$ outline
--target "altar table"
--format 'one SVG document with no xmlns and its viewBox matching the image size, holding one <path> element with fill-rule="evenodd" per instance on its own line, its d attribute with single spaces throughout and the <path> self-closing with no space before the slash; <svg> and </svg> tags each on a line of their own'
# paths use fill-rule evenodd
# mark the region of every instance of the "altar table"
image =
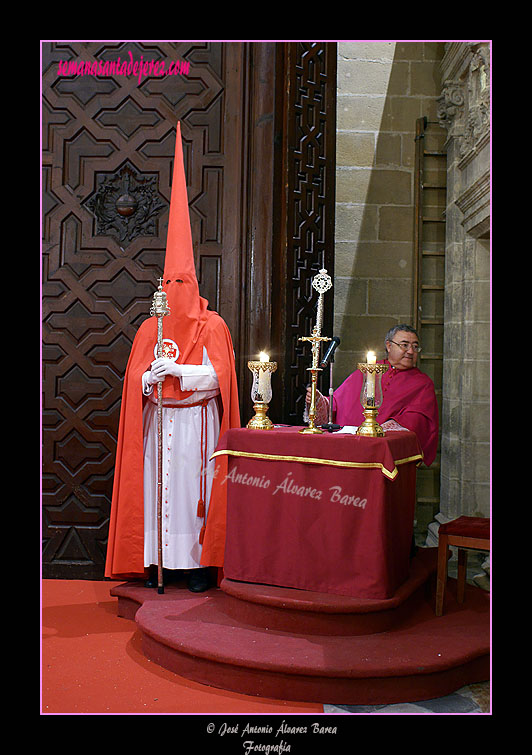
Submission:
<svg viewBox="0 0 532 755">
<path fill-rule="evenodd" d="M 228 430 L 221 439 L 213 456 L 227 456 L 227 526 L 224 574 L 229 579 L 370 599 L 388 599 L 408 577 L 416 496 L 416 469 L 423 457 L 416 435 L 408 431 L 389 432 L 382 438 L 363 437 L 340 432 L 320 435 L 300 434 L 297 426 L 264 431 L 242 428 Z"/>
</svg>

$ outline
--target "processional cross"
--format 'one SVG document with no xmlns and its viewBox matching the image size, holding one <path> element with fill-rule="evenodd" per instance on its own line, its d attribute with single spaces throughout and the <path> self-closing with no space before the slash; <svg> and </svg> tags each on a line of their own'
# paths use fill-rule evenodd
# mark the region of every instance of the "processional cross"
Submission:
<svg viewBox="0 0 532 755">
<path fill-rule="evenodd" d="M 316 394 L 318 373 L 322 371 L 319 366 L 319 359 L 321 342 L 331 340 L 330 338 L 321 336 L 321 332 L 323 321 L 323 300 L 325 292 L 329 290 L 332 286 L 332 281 L 325 268 L 322 268 L 312 281 L 312 286 L 319 294 L 317 309 L 316 323 L 312 330 L 312 335 L 301 337 L 297 340 L 304 341 L 308 341 L 312 343 L 312 366 L 307 368 L 311 374 L 311 401 L 309 409 L 309 421 L 308 426 L 298 432 L 316 434 L 324 432 L 315 425 L 316 407 Z"/>
</svg>

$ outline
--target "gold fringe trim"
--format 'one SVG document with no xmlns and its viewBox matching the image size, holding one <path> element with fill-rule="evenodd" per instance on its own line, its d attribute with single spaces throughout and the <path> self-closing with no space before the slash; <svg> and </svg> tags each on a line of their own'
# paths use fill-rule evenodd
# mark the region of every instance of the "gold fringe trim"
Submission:
<svg viewBox="0 0 532 755">
<path fill-rule="evenodd" d="M 291 461 L 303 463 L 320 464 L 338 467 L 351 468 L 379 468 L 382 472 L 384 476 L 393 481 L 398 473 L 397 465 L 401 465 L 415 461 L 423 462 L 423 455 L 419 454 L 401 459 L 395 461 L 395 468 L 391 472 L 378 462 L 354 462 L 308 457 L 304 457 L 264 454 L 260 453 L 229 450 L 221 450 L 213 453 L 210 459 L 223 455 L 267 460 L 286 461 Z"/>
</svg>

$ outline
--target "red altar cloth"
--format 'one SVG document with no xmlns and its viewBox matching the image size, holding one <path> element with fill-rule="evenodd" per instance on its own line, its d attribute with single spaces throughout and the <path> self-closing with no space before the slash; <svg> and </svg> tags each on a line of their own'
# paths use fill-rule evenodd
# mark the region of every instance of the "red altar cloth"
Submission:
<svg viewBox="0 0 532 755">
<path fill-rule="evenodd" d="M 345 434 L 301 435 L 295 426 L 268 431 L 231 429 L 221 438 L 214 455 L 228 455 L 227 490 L 227 528 L 224 571 L 226 578 L 368 599 L 385 599 L 391 597 L 408 576 L 415 504 L 416 467 L 424 458 L 415 434 L 411 432 L 390 432 L 383 438 L 369 438 Z"/>
</svg>

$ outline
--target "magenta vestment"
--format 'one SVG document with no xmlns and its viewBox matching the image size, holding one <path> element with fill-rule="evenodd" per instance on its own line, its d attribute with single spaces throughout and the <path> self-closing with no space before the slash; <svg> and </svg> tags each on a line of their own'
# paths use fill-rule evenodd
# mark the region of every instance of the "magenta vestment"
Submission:
<svg viewBox="0 0 532 755">
<path fill-rule="evenodd" d="M 391 418 L 404 427 L 416 433 L 424 454 L 424 462 L 428 467 L 435 459 L 438 443 L 438 408 L 433 381 L 417 368 L 398 370 L 390 367 L 382 377 L 383 402 L 376 418 L 381 425 Z M 364 420 L 360 398 L 360 393 L 362 386 L 362 373 L 357 369 L 341 384 L 334 394 L 334 407 L 336 411 L 336 423 L 343 426 L 348 425 L 359 426 Z"/>
</svg>

